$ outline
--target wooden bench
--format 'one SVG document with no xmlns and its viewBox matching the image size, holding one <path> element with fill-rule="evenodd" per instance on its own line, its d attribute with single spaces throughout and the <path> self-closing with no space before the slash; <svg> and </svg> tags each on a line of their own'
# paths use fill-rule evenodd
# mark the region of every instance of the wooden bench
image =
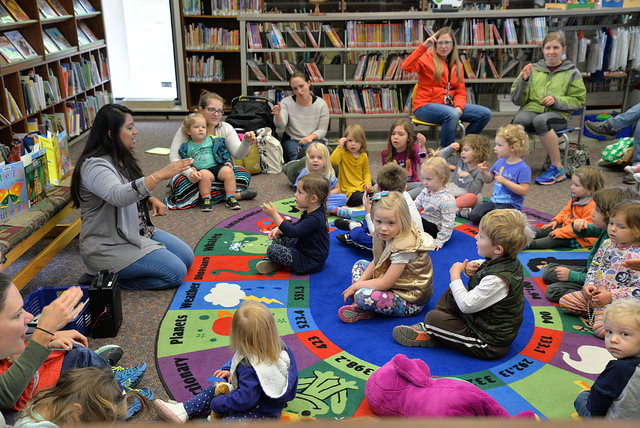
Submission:
<svg viewBox="0 0 640 428">
<path fill-rule="evenodd" d="M 70 188 L 63 186 L 52 186 L 47 192 L 47 198 L 30 208 L 26 212 L 0 223 L 0 246 L 6 259 L 2 264 L 2 269 L 5 269 L 17 260 L 44 237 L 54 239 L 16 274 L 13 277 L 13 282 L 20 290 L 33 278 L 63 249 L 79 234 L 81 225 L 80 217 L 68 225 L 60 223 L 74 210 L 70 194 Z"/>
</svg>

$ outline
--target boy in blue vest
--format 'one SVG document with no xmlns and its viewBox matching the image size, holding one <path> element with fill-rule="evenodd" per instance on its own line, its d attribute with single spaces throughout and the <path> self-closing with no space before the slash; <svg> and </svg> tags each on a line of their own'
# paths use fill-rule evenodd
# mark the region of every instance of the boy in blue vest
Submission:
<svg viewBox="0 0 640 428">
<path fill-rule="evenodd" d="M 640 408 L 638 404 L 640 396 L 640 302 L 635 298 L 617 300 L 607 306 L 604 312 L 605 344 L 606 348 L 615 359 L 611 360 L 595 381 L 590 391 L 584 391 L 579 394 L 574 403 L 575 408 L 579 415 L 583 417 L 603 416 L 609 419 L 640 419 Z"/>
<path fill-rule="evenodd" d="M 517 335 L 522 322 L 525 300 L 523 292 L 523 267 L 517 259 L 518 253 L 528 246 L 534 235 L 525 217 L 520 211 L 513 209 L 500 209 L 489 212 L 482 218 L 476 238 L 478 253 L 485 260 L 455 262 L 450 269 L 450 286 L 438 301 L 435 308 L 427 313 L 424 322 L 411 326 L 396 326 L 393 331 L 393 338 L 403 346 L 435 347 L 443 344 L 475 358 L 496 359 L 504 356 Z M 469 277 L 468 288 L 464 286 L 460 276 L 463 272 Z"/>
</svg>

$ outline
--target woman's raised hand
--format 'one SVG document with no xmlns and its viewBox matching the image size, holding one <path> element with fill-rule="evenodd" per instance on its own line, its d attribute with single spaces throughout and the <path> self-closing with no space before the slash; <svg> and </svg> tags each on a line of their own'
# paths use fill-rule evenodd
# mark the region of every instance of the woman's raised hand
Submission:
<svg viewBox="0 0 640 428">
<path fill-rule="evenodd" d="M 276 116 L 280 114 L 281 110 L 281 104 L 279 103 L 275 105 L 274 105 L 271 110 L 271 113 Z"/>
<path fill-rule="evenodd" d="M 190 167 L 193 162 L 193 158 L 188 158 L 184 159 L 181 159 L 170 163 L 152 175 L 156 176 L 159 179 L 169 179 L 177 174 L 182 172 L 186 170 Z"/>
<path fill-rule="evenodd" d="M 522 79 L 526 81 L 527 80 L 528 80 L 531 74 L 532 69 L 533 65 L 532 63 L 529 63 L 523 67 L 521 74 Z"/>
<path fill-rule="evenodd" d="M 79 303 L 83 295 L 83 293 L 80 287 L 75 286 L 70 288 L 51 303 L 43 308 L 37 326 L 43 330 L 54 333 L 66 325 L 77 315 L 81 312 L 84 307 L 84 303 Z"/>
<path fill-rule="evenodd" d="M 438 30 L 437 32 L 423 42 L 423 46 L 428 49 L 432 46 L 437 42 L 437 36 L 439 32 Z"/>
</svg>

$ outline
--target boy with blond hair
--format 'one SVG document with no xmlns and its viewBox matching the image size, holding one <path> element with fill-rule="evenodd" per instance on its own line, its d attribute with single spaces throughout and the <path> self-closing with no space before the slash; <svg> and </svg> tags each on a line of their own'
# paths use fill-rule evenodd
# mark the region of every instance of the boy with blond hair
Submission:
<svg viewBox="0 0 640 428">
<path fill-rule="evenodd" d="M 584 391 L 579 394 L 574 403 L 575 408 L 579 415 L 583 417 L 603 416 L 609 419 L 640 419 L 640 372 L 639 368 L 640 362 L 640 302 L 634 298 L 616 300 L 608 305 L 604 312 L 605 344 L 607 349 L 615 359 L 609 362 L 604 370 L 595 381 L 590 391 Z"/>
<path fill-rule="evenodd" d="M 492 359 L 503 357 L 516 337 L 522 322 L 525 300 L 523 292 L 523 267 L 517 259 L 518 253 L 527 247 L 533 236 L 526 218 L 520 211 L 513 209 L 499 209 L 490 212 L 483 217 L 476 237 L 478 253 L 485 260 L 455 262 L 450 269 L 450 284 L 437 303 L 435 308 L 427 313 L 424 322 L 411 326 L 396 326 L 393 331 L 393 338 L 403 346 L 435 347 L 443 344 L 475 358 Z M 467 289 L 460 278 L 463 272 L 470 277 Z"/>
</svg>

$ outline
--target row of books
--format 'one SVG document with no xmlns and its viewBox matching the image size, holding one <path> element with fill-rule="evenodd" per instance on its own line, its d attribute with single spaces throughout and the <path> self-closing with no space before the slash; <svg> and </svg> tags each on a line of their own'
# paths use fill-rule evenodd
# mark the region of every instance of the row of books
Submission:
<svg viewBox="0 0 640 428">
<path fill-rule="evenodd" d="M 239 30 L 229 30 L 224 28 L 214 27 L 207 27 L 202 23 L 196 24 L 190 24 L 184 27 L 184 34 L 185 44 L 187 49 L 221 49 L 238 50 L 240 46 L 239 37 Z"/>
<path fill-rule="evenodd" d="M 409 89 L 407 95 L 403 103 L 402 96 L 402 92 L 396 88 L 383 88 L 357 89 L 343 88 L 343 93 L 344 109 L 341 109 L 342 112 L 357 114 L 375 114 L 390 113 L 394 114 L 401 113 L 410 113 L 411 107 L 411 97 L 412 91 Z"/>
<path fill-rule="evenodd" d="M 358 62 L 353 78 L 356 81 L 387 81 L 410 80 L 417 79 L 417 73 L 405 73 L 400 66 L 408 54 L 387 56 L 380 54 L 372 54 L 367 56 L 361 56 Z"/>
<path fill-rule="evenodd" d="M 190 82 L 215 82 L 224 80 L 224 71 L 222 61 L 212 56 L 201 56 L 193 55 L 187 57 L 187 77 Z"/>
<path fill-rule="evenodd" d="M 245 13 L 258 13 L 262 12 L 263 0 L 183 0 L 183 14 L 189 16 L 213 15 L 220 16 L 233 16 Z"/>
<path fill-rule="evenodd" d="M 0 217 L 2 221 L 25 212 L 28 208 L 42 201 L 46 196 L 47 190 L 52 185 L 60 185 L 63 178 L 71 169 L 71 164 L 68 147 L 68 135 L 63 131 L 56 134 L 36 135 L 14 134 L 14 140 L 11 151 L 4 144 L 0 144 L 0 152 L 5 159 L 0 166 L 0 194 L 3 195 L 0 201 Z"/>
<path fill-rule="evenodd" d="M 11 23 L 30 20 L 30 18 L 15 0 L 2 0 L 2 4 L 0 4 L 0 24 L 9 24 Z M 61 16 L 70 15 L 58 0 L 37 0 L 38 10 L 39 17 L 43 19 L 55 18 Z M 73 0 L 73 10 L 76 15 L 84 15 L 97 12 L 89 0 Z"/>
<path fill-rule="evenodd" d="M 85 100 L 68 101 L 65 107 L 65 123 L 69 136 L 73 137 L 80 134 L 91 126 L 99 109 L 105 105 L 114 102 L 112 93 L 103 91 L 95 91 L 95 95 L 86 95 Z"/>
<path fill-rule="evenodd" d="M 420 19 L 418 20 L 406 20 L 402 23 L 399 22 L 395 23 L 390 22 L 382 23 L 365 23 L 357 21 L 346 21 L 346 38 L 348 47 L 393 47 L 416 46 L 424 41 L 423 30 L 424 24 L 424 20 Z"/>
<path fill-rule="evenodd" d="M 104 80 L 97 62 L 94 55 L 90 55 L 90 60 L 80 56 L 79 61 L 71 61 L 68 63 L 60 63 L 61 89 L 62 96 L 65 98 L 76 93 L 86 90 L 98 85 Z"/>
<path fill-rule="evenodd" d="M 292 41 L 292 46 L 294 45 L 299 48 L 311 47 L 315 48 L 319 48 L 322 43 L 322 34 L 324 33 L 333 47 L 340 48 L 344 47 L 344 43 L 332 25 L 326 24 L 315 26 L 306 23 L 302 25 L 302 29 L 292 23 L 263 23 L 247 22 L 247 38 L 250 49 L 262 49 L 263 45 L 261 35 L 264 34 L 266 41 L 271 49 L 285 49 L 289 47 L 283 35 L 283 31 L 287 33 Z M 304 38 L 300 35 L 304 33 Z"/>
<path fill-rule="evenodd" d="M 524 50 L 520 50 L 517 55 L 509 56 L 507 60 L 506 55 L 500 62 L 486 52 L 488 51 L 470 51 L 467 53 L 460 53 L 460 61 L 462 62 L 466 78 L 471 79 L 483 79 L 490 78 L 499 79 L 507 77 L 514 77 L 517 75 L 518 65 L 524 65 L 524 61 L 528 58 L 528 53 Z M 475 56 L 471 53 L 478 52 Z"/>
</svg>

